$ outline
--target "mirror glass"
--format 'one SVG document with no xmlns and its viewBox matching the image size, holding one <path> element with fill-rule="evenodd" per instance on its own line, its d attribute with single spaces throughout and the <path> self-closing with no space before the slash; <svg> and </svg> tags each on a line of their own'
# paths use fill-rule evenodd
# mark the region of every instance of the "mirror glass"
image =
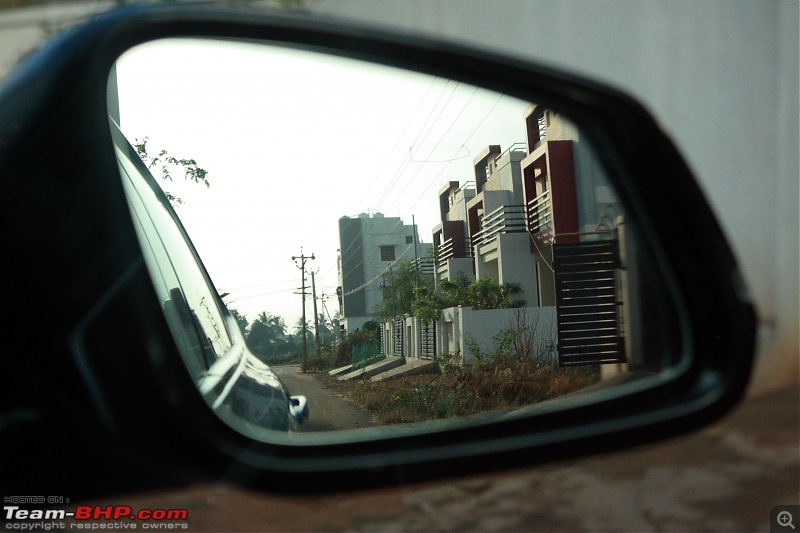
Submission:
<svg viewBox="0 0 800 533">
<path fill-rule="evenodd" d="M 150 272 L 185 363 L 210 406 L 231 425 L 254 437 L 274 441 L 286 430 L 301 434 L 372 428 L 433 428 L 445 423 L 478 423 L 495 417 L 564 405 L 564 397 L 590 402 L 597 392 L 635 387 L 676 367 L 681 344 L 672 303 L 655 261 L 643 250 L 635 217 L 622 205 L 591 144 L 575 122 L 550 108 L 453 80 L 315 52 L 268 44 L 172 39 L 142 45 L 121 56 L 109 80 L 110 119 L 123 179 Z"/>
</svg>

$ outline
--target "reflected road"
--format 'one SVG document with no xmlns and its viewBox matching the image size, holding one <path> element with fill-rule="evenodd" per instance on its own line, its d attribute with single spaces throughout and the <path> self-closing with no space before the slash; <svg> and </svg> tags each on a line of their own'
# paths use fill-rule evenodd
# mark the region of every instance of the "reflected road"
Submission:
<svg viewBox="0 0 800 533">
<path fill-rule="evenodd" d="M 325 388 L 324 384 L 311 373 L 302 374 L 299 365 L 270 366 L 279 377 L 292 395 L 306 395 L 309 407 L 309 419 L 298 427 L 299 432 L 311 432 L 354 429 L 379 425 L 374 421 L 371 413 L 352 402 Z"/>
</svg>

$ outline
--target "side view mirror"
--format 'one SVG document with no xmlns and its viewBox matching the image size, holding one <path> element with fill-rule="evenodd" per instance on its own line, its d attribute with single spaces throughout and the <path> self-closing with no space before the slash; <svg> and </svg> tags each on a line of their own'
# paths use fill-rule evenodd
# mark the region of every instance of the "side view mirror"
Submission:
<svg viewBox="0 0 800 533">
<path fill-rule="evenodd" d="M 35 376 L 35 387 L 12 379 L 3 404 L 2 440 L 32 453 L 2 476 L 14 493 L 43 492 L 42 481 L 58 486 L 47 461 L 80 476 L 72 495 L 173 485 L 227 474 L 231 481 L 264 488 L 333 490 L 505 468 L 623 448 L 686 432 L 720 417 L 741 399 L 749 376 L 754 350 L 755 313 L 730 248 L 688 166 L 653 117 L 635 100 L 609 87 L 541 65 L 409 35 L 387 33 L 282 13 L 272 15 L 219 6 L 122 7 L 68 32 L 28 59 L 0 89 L 0 170 L 5 186 L 2 235 L 11 258 L 7 299 L 20 306 L 8 324 L 9 376 Z M 384 424 L 353 430 L 330 423 L 331 431 L 291 430 L 294 423 L 327 415 L 330 406 L 293 384 L 283 387 L 286 380 L 320 378 L 304 298 L 317 300 L 317 287 L 339 305 L 341 319 L 328 338 L 335 341 L 321 387 L 373 391 L 388 376 L 408 385 L 362 401 L 362 409 L 395 409 Z M 155 157 L 186 148 L 189 157 L 172 161 L 195 171 L 208 160 L 209 197 L 187 188 L 181 207 L 163 189 L 182 180 L 160 180 L 158 163 L 141 161 L 145 137 L 173 144 Z M 106 481 L 116 462 L 165 465 L 122 480 Z M 284 289 L 297 334 L 278 321 L 284 302 L 268 284 L 291 278 Z M 37 320 L 44 302 L 59 303 L 44 340 Z M 55 432 L 65 435 L 57 450 L 44 455 L 32 444 Z M 425 421 L 406 423 L 403 402 L 428 410 Z M 303 361 L 278 358 L 293 334 Z M 374 199 L 398 210 L 384 215 L 357 200 Z M 73 465 L 77 451 L 96 454 L 96 465 Z M 240 314 L 256 284 L 260 305 Z M 325 262 L 315 279 L 306 258 Z M 251 323 L 236 318 L 260 316 L 257 336 Z M 680 206 L 664 193 L 680 190 Z M 159 56 L 169 67 L 154 75 Z M 251 282 L 245 268 L 263 277 Z"/>
<path fill-rule="evenodd" d="M 293 417 L 299 422 L 303 422 L 308 419 L 309 413 L 309 409 L 306 398 L 305 396 L 292 396 L 290 399 L 290 411 Z"/>
</svg>

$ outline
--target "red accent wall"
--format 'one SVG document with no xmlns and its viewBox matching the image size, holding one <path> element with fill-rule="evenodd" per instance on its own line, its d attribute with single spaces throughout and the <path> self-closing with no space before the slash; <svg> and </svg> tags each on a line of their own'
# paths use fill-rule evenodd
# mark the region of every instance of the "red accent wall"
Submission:
<svg viewBox="0 0 800 533">
<path fill-rule="evenodd" d="M 443 232 L 443 239 L 446 240 L 452 238 L 456 240 L 464 241 L 466 239 L 464 230 L 465 222 L 458 220 L 460 221 L 446 221 L 442 222 Z"/>
<path fill-rule="evenodd" d="M 479 209 L 483 209 L 483 202 L 482 200 L 471 207 L 468 211 L 468 232 L 471 245 L 472 244 L 473 236 L 481 229 L 477 212 Z"/>
<path fill-rule="evenodd" d="M 575 233 L 579 231 L 576 185 L 572 141 L 547 141 L 548 176 L 553 212 L 554 228 L 558 242 L 578 242 L 578 236 L 558 236 L 563 233 Z"/>
</svg>

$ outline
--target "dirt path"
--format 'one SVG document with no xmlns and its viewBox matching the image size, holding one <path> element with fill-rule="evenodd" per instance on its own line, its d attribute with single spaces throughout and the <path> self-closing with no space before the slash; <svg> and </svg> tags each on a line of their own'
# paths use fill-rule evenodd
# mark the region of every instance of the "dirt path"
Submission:
<svg viewBox="0 0 800 533">
<path fill-rule="evenodd" d="M 293 395 L 305 395 L 309 405 L 309 419 L 299 427 L 299 432 L 309 432 L 354 429 L 379 425 L 373 419 L 372 414 L 368 411 L 363 409 L 350 400 L 345 398 L 326 388 L 323 383 L 312 374 L 302 374 L 299 365 L 270 366 Z"/>
</svg>

